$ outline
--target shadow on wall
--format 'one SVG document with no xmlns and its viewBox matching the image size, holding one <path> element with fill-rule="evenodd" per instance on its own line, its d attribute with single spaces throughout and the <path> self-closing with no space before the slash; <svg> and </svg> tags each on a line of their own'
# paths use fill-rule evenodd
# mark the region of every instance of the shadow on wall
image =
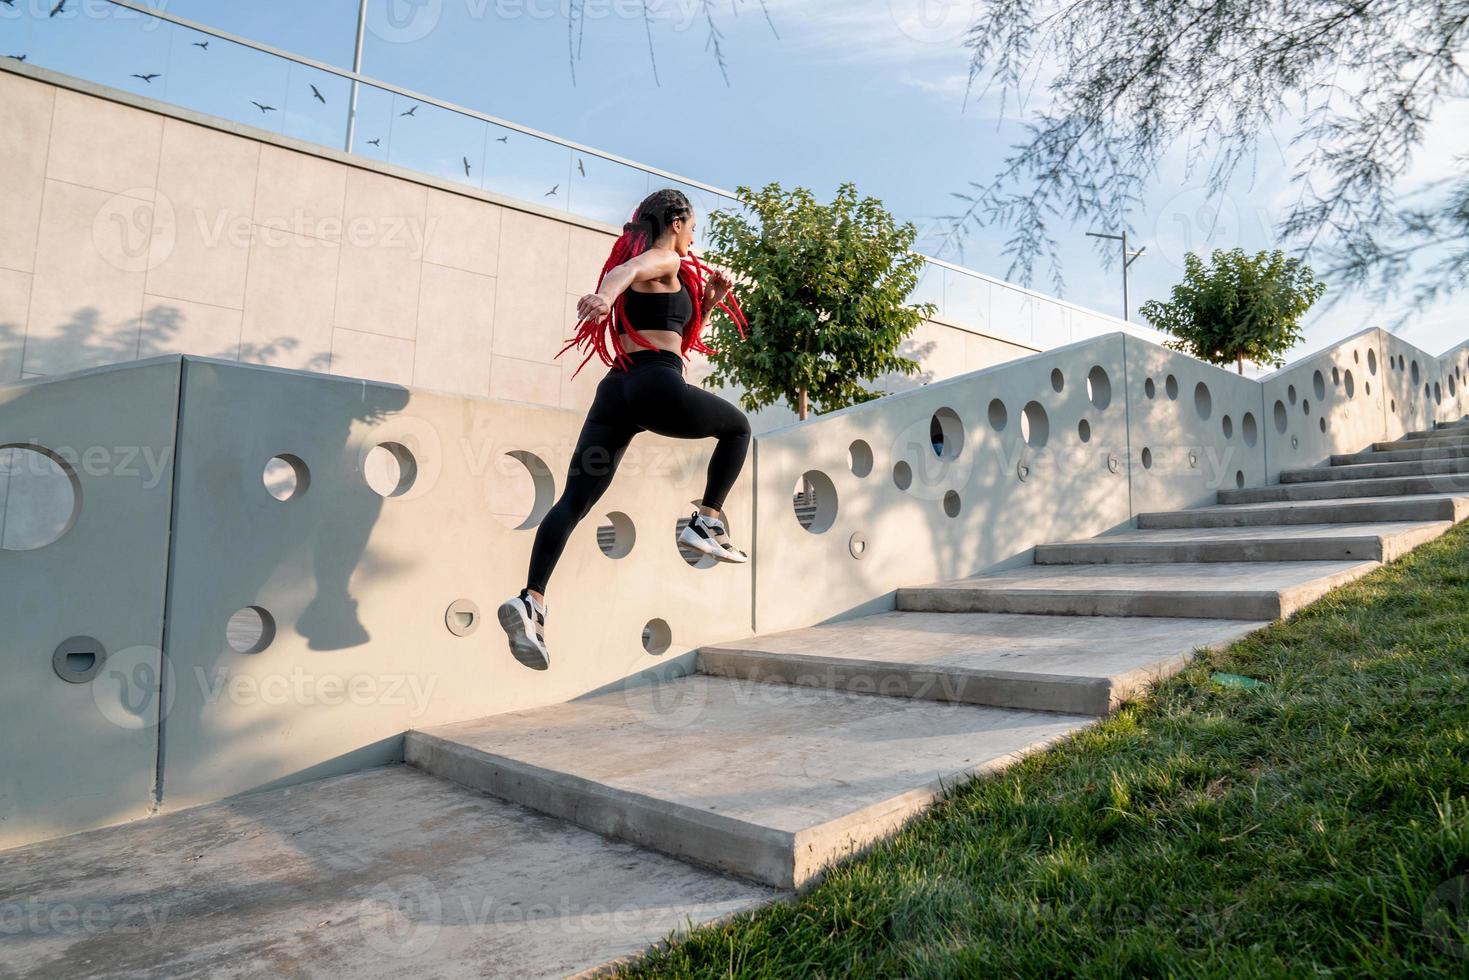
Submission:
<svg viewBox="0 0 1469 980">
<path fill-rule="evenodd" d="M 299 338 L 287 335 L 260 342 L 242 340 L 240 311 L 189 303 L 184 307 L 168 304 L 155 304 L 143 310 L 137 323 L 130 318 L 109 328 L 97 307 L 77 307 L 57 329 L 46 334 L 24 329 L 21 323 L 0 321 L 0 384 L 17 380 L 24 374 L 46 376 L 171 353 L 186 353 L 248 363 L 282 366 L 323 373 L 331 369 L 331 351 L 304 352 Z"/>
</svg>

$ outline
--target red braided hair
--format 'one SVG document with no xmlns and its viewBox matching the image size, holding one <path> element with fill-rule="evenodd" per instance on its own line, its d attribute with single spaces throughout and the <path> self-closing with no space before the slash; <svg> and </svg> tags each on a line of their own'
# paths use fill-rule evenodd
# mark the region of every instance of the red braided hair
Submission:
<svg viewBox="0 0 1469 980">
<path fill-rule="evenodd" d="M 693 214 L 685 194 L 675 189 L 669 188 L 655 192 L 640 204 L 614 244 L 598 279 L 599 290 L 609 271 L 650 248 L 658 236 L 676 218 Z M 651 349 L 655 347 L 636 330 L 625 315 L 625 290 L 614 300 L 610 314 L 602 320 L 583 319 L 578 321 L 573 335 L 555 357 L 574 347 L 585 350 L 586 354 L 573 377 L 596 355 L 608 366 L 629 367 L 630 361 L 617 342 L 618 323 L 636 345 Z M 704 288 L 709 268 L 690 250 L 680 265 L 678 275 L 693 302 L 692 329 L 684 331 L 680 352 L 687 357 L 690 350 L 707 355 L 714 352 L 702 340 Z M 744 339 L 746 321 L 735 294 L 730 290 L 718 304 L 730 317 Z"/>
</svg>

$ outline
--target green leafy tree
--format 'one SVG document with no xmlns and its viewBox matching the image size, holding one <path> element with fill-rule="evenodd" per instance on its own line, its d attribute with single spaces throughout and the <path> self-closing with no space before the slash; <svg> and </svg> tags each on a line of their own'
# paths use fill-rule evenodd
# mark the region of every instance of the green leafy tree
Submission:
<svg viewBox="0 0 1469 980">
<path fill-rule="evenodd" d="M 884 395 L 864 384 L 884 374 L 915 375 L 920 364 L 898 353 L 901 343 L 935 308 L 929 303 L 906 305 L 926 260 L 910 250 L 917 233 L 912 223 L 898 224 L 877 198 L 858 198 L 854 183 L 842 183 L 831 204 L 820 204 L 806 188 L 785 191 L 774 181 L 757 192 L 740 185 L 735 194 L 749 214 L 717 210 L 708 216 L 709 261 L 726 269 L 740 284 L 738 295 L 748 323 L 748 339 L 742 343 L 733 324 L 722 312 L 711 322 L 717 353 L 711 357 L 711 381 L 722 386 L 743 386 L 742 405 L 752 411 L 782 401 L 804 420 L 810 408 L 823 413 Z"/>
<path fill-rule="evenodd" d="M 1184 280 L 1173 287 L 1170 302 L 1148 301 L 1139 310 L 1154 326 L 1179 338 L 1166 346 L 1216 364 L 1235 363 L 1242 375 L 1244 360 L 1280 367 L 1286 353 L 1302 339 L 1300 320 L 1327 287 L 1315 280 L 1312 270 L 1297 258 L 1286 258 L 1281 250 L 1249 256 L 1239 249 L 1214 251 L 1208 268 L 1194 251 L 1186 254 Z"/>
</svg>

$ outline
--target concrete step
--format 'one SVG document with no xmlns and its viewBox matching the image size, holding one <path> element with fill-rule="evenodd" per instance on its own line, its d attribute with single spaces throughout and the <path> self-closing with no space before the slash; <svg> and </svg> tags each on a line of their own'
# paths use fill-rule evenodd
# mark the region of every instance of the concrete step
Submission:
<svg viewBox="0 0 1469 980">
<path fill-rule="evenodd" d="M 1332 466 L 1366 463 L 1408 462 L 1417 460 L 1469 458 L 1469 442 L 1464 445 L 1421 449 L 1409 449 L 1386 451 L 1366 450 L 1361 452 L 1346 454 L 1333 454 L 1330 458 Z"/>
<path fill-rule="evenodd" d="M 1236 504 L 1268 502 L 1344 499 L 1378 496 L 1395 496 L 1431 494 L 1469 495 L 1469 474 L 1444 474 L 1335 481 L 1326 480 L 1308 483 L 1280 484 L 1251 488 L 1220 490 L 1217 496 L 1219 504 Z"/>
<path fill-rule="evenodd" d="M 1394 440 L 1374 442 L 1370 448 L 1376 451 L 1391 451 L 1453 447 L 1469 445 L 1469 432 L 1464 433 L 1448 433 L 1416 438 L 1401 437 Z"/>
<path fill-rule="evenodd" d="M 891 612 L 704 647 L 698 653 L 699 670 L 705 674 L 766 683 L 780 683 L 863 693 L 1076 714 L 1105 715 L 1152 683 L 1181 669 L 1199 648 L 1219 648 L 1266 624 L 1213 619 L 1083 620 L 1069 617 L 977 613 Z"/>
<path fill-rule="evenodd" d="M 1446 458 L 1391 462 L 1365 462 L 1352 464 L 1321 466 L 1280 470 L 1279 483 L 1287 484 L 1445 474 L 1469 474 L 1469 458 Z"/>
<path fill-rule="evenodd" d="M 1126 530 L 1083 540 L 1040 545 L 1035 548 L 1035 564 L 1050 565 L 1096 563 L 1289 561 L 1373 560 L 1390 562 L 1418 545 L 1446 533 L 1452 526 L 1450 521 L 1418 522 L 1295 525 L 1266 528 L 1255 526 L 1233 527 Z"/>
<path fill-rule="evenodd" d="M 1249 527 L 1283 525 L 1439 521 L 1457 522 L 1469 518 L 1469 495 L 1422 495 L 1371 497 L 1357 499 L 1213 505 L 1177 511 L 1140 513 L 1137 519 L 1138 529 Z"/>
<path fill-rule="evenodd" d="M 753 908 L 780 896 L 770 888 L 688 864 L 462 788 L 399 765 L 302 784 L 7 851 L 0 863 L 0 895 L 6 896 L 9 929 L 0 945 L 0 977 L 344 977 L 386 980 L 399 977 L 558 977 L 580 973 L 641 952 L 677 931 Z M 40 928 L 26 928 L 27 914 L 39 915 Z M 51 917 L 70 910 L 71 920 Z"/>
<path fill-rule="evenodd" d="M 1363 576 L 1380 565 L 1374 561 L 1292 561 L 1284 562 L 1248 562 L 1062 565 L 1036 565 L 923 587 L 897 589 L 897 608 L 904 611 L 1021 613 L 1099 616 L 1147 616 L 1257 620 L 1270 620 L 1286 616 L 1335 587 Z"/>
<path fill-rule="evenodd" d="M 406 760 L 428 772 L 625 840 L 781 888 L 798 887 L 815 878 L 828 863 L 861 850 L 930 804 L 946 785 L 1008 765 L 1022 754 L 1048 746 L 1094 720 L 1086 715 L 1013 710 L 694 675 L 666 683 L 599 694 L 571 702 L 407 734 Z"/>
</svg>

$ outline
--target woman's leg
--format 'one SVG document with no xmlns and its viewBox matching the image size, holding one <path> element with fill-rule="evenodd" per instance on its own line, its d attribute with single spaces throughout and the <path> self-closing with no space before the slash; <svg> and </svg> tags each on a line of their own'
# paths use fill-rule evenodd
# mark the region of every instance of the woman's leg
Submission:
<svg viewBox="0 0 1469 980">
<path fill-rule="evenodd" d="M 750 424 L 744 413 L 733 403 L 684 381 L 676 371 L 659 370 L 647 373 L 654 376 L 639 380 L 628 389 L 628 401 L 633 419 L 643 428 L 656 434 L 677 438 L 717 438 L 717 443 L 709 463 L 702 505 L 711 512 L 722 510 L 727 494 L 738 477 L 747 454 L 751 436 Z"/>
<path fill-rule="evenodd" d="M 544 595 L 547 583 L 573 529 L 588 513 L 610 484 L 614 473 L 636 429 L 630 424 L 607 419 L 595 403 L 582 429 L 572 455 L 563 492 L 538 527 L 532 549 L 526 588 L 539 595 Z"/>
</svg>

